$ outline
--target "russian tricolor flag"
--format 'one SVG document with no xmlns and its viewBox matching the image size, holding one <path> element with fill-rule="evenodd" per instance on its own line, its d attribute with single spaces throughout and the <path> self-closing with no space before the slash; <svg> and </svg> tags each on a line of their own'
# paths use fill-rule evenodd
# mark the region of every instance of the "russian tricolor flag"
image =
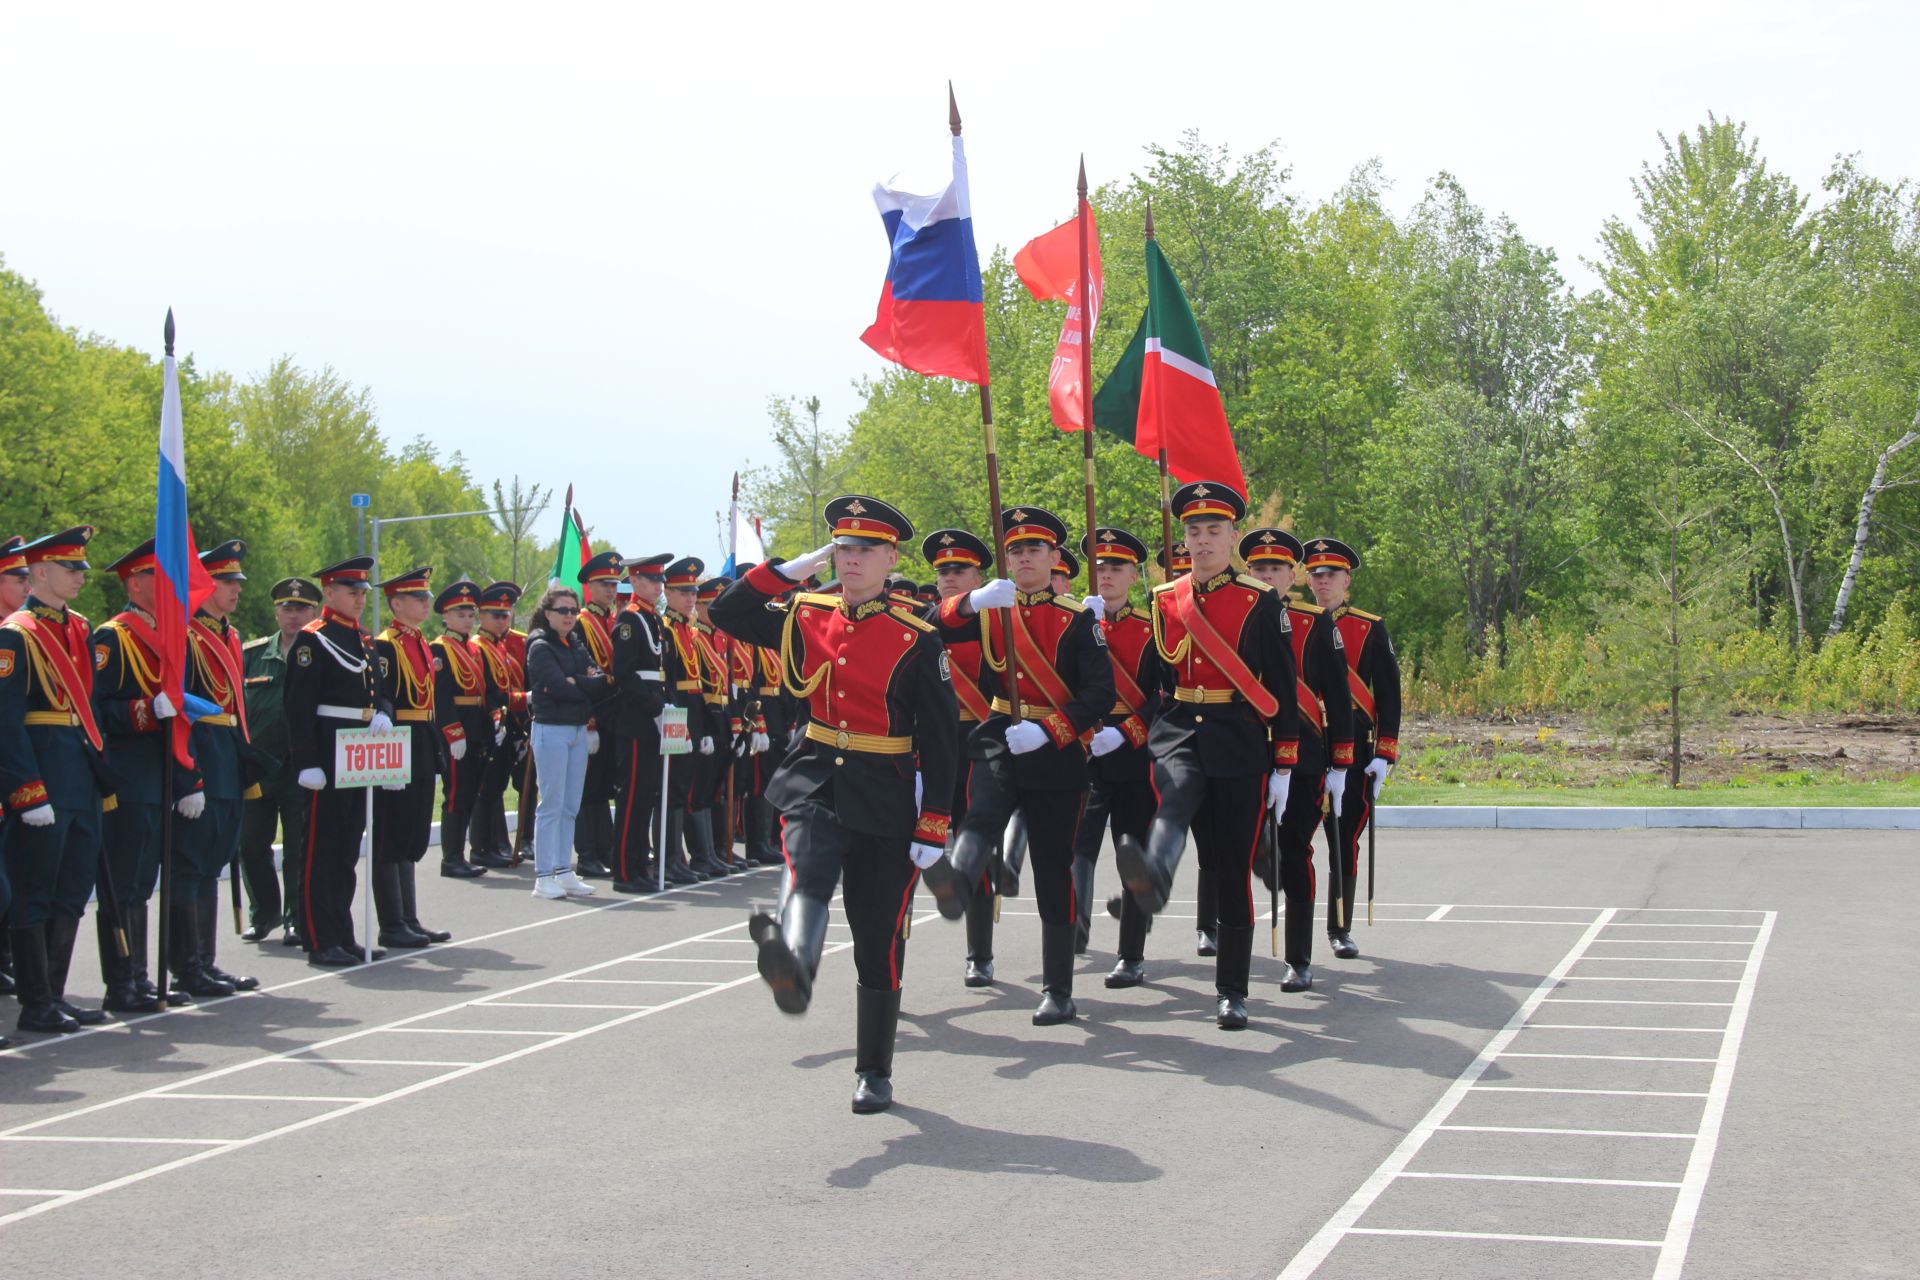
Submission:
<svg viewBox="0 0 1920 1280">
<path fill-rule="evenodd" d="M 950 377 L 982 385 L 988 382 L 982 283 L 973 231 L 962 137 L 952 138 L 952 176 L 948 183 L 931 194 L 918 194 L 881 183 L 873 191 L 890 247 L 890 264 L 873 325 L 862 336 L 862 341 L 882 356 L 924 375 Z"/>
<path fill-rule="evenodd" d="M 156 573 L 155 606 L 157 629 L 161 644 L 161 687 L 177 712 L 171 728 L 173 752 L 182 766 L 193 769 L 184 685 L 188 646 L 187 623 L 214 590 L 213 580 L 201 564 L 188 518 L 182 411 L 174 352 L 175 323 L 170 309 L 166 318 L 162 409 L 159 443 L 155 538 Z"/>
</svg>

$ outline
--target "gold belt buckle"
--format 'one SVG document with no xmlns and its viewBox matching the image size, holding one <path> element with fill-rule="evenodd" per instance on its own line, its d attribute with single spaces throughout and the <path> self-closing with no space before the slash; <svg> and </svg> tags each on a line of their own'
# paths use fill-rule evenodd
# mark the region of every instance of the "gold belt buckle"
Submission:
<svg viewBox="0 0 1920 1280">
<path fill-rule="evenodd" d="M 1198 696 L 1199 701 L 1204 702 L 1208 691 L 1204 685 L 1195 686 L 1195 691 Z"/>
<path fill-rule="evenodd" d="M 835 739 L 836 749 L 843 750 L 848 748 L 850 741 L 850 734 L 844 730 L 836 732 Z"/>
</svg>

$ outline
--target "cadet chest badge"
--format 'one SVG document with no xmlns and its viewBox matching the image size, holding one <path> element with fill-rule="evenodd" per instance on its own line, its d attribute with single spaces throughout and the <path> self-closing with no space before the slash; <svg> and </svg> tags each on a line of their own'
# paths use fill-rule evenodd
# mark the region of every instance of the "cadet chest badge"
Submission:
<svg viewBox="0 0 1920 1280">
<path fill-rule="evenodd" d="M 1344 651 L 1344 642 L 1342 634 L 1336 623 L 1333 627 L 1331 633 L 1332 645 L 1335 649 Z"/>
<path fill-rule="evenodd" d="M 444 670 L 444 660 L 437 656 L 432 659 L 433 670 L 437 672 Z"/>
<path fill-rule="evenodd" d="M 295 663 L 303 668 L 311 666 L 313 658 L 313 652 L 310 646 L 301 646 L 295 650 Z"/>
<path fill-rule="evenodd" d="M 940 652 L 938 661 L 939 673 L 943 682 L 950 682 L 950 666 L 948 652 L 943 648 Z M 10 661 L 11 654 L 3 655 Z"/>
<path fill-rule="evenodd" d="M 14 653 L 10 650 L 0 649 L 0 679 L 10 677 L 14 669 Z"/>
<path fill-rule="evenodd" d="M 1100 626 L 1096 625 L 1094 629 L 1093 634 L 1096 644 L 1100 647 L 1107 647 L 1108 643 L 1104 628 Z"/>
<path fill-rule="evenodd" d="M 630 623 L 623 623 L 617 630 L 617 635 L 619 639 L 623 641 L 630 640 L 631 636 L 632 628 Z"/>
<path fill-rule="evenodd" d="M 94 649 L 96 670 L 105 670 L 109 660 L 109 651 L 106 645 L 96 645 Z"/>
<path fill-rule="evenodd" d="M 384 654 L 379 657 L 379 667 L 382 678 L 390 673 L 390 661 Z"/>
</svg>

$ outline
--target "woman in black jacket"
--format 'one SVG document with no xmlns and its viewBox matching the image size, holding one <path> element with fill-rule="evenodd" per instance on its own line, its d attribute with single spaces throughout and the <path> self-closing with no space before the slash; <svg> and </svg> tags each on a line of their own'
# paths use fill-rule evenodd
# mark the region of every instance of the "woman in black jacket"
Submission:
<svg viewBox="0 0 1920 1280">
<path fill-rule="evenodd" d="M 575 875 L 571 863 L 575 822 L 581 802 L 589 754 L 597 747 L 596 735 L 588 727 L 592 707 L 586 685 L 600 675 L 576 630 L 580 604 L 576 592 L 564 586 L 551 586 L 542 597 L 530 625 L 527 652 L 527 676 L 533 719 L 530 739 L 539 787 L 535 824 L 535 897 L 550 899 L 591 896 L 595 890 Z"/>
</svg>

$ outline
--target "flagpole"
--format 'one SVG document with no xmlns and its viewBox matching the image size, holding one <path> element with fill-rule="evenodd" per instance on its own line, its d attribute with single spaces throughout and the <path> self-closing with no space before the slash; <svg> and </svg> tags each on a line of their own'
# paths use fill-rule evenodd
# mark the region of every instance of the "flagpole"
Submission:
<svg viewBox="0 0 1920 1280">
<path fill-rule="evenodd" d="M 721 861 L 731 867 L 736 830 L 737 780 L 737 760 L 730 740 L 725 766 L 726 772 L 726 812 L 725 835 L 727 842 L 721 854 Z M 733 689 L 735 640 L 732 634 L 716 629 L 716 634 L 723 636 L 725 648 L 722 652 L 725 685 L 728 692 L 730 711 L 736 707 L 740 710 L 743 731 L 750 731 L 749 720 L 745 715 L 744 698 Z M 733 472 L 728 530 L 728 562 L 738 576 L 738 503 L 739 475 Z"/>
<path fill-rule="evenodd" d="M 176 725 L 167 724 L 162 762 L 160 867 L 159 874 L 159 913 L 155 967 L 158 993 L 157 1006 L 160 1011 L 168 1010 L 169 970 L 173 886 L 174 802 Z M 170 307 L 165 318 L 163 332 L 166 375 L 172 377 L 175 342 L 175 321 Z M 184 705 L 175 709 L 176 717 L 185 713 Z M 166 461 L 163 456 L 158 465 L 165 467 Z M 184 693 L 184 672 L 181 686 Z"/>
<path fill-rule="evenodd" d="M 1157 458 L 1160 486 L 1160 508 L 1162 528 L 1162 545 L 1166 563 L 1163 567 L 1165 580 L 1172 581 L 1173 545 L 1171 511 L 1171 493 L 1164 425 L 1164 396 L 1155 395 Z M 1156 239 L 1150 197 L 1147 198 L 1145 216 L 1145 238 L 1149 241 Z"/>
<path fill-rule="evenodd" d="M 1081 154 L 1077 181 L 1077 209 L 1079 260 L 1077 295 L 1081 375 L 1082 424 L 1085 498 L 1085 542 L 1087 589 L 1089 594 L 1097 593 L 1094 549 L 1096 513 L 1094 443 L 1091 407 L 1091 360 L 1090 327 L 1091 285 L 1089 245 L 1089 216 L 1088 191 L 1083 154 Z"/>
<path fill-rule="evenodd" d="M 1007 569 L 1005 532 L 998 466 L 996 437 L 988 382 L 982 380 L 979 385 L 986 469 L 988 482 L 991 524 L 996 554 L 1004 573 Z M 1018 683 L 1018 659 L 1015 651 L 1012 611 L 1002 610 L 1002 644 L 1007 669 L 1005 684 L 1012 722 L 1019 723 L 1022 719 L 1022 706 Z M 951 82 L 949 86 L 949 124 L 953 137 L 961 136 L 962 124 Z"/>
</svg>

